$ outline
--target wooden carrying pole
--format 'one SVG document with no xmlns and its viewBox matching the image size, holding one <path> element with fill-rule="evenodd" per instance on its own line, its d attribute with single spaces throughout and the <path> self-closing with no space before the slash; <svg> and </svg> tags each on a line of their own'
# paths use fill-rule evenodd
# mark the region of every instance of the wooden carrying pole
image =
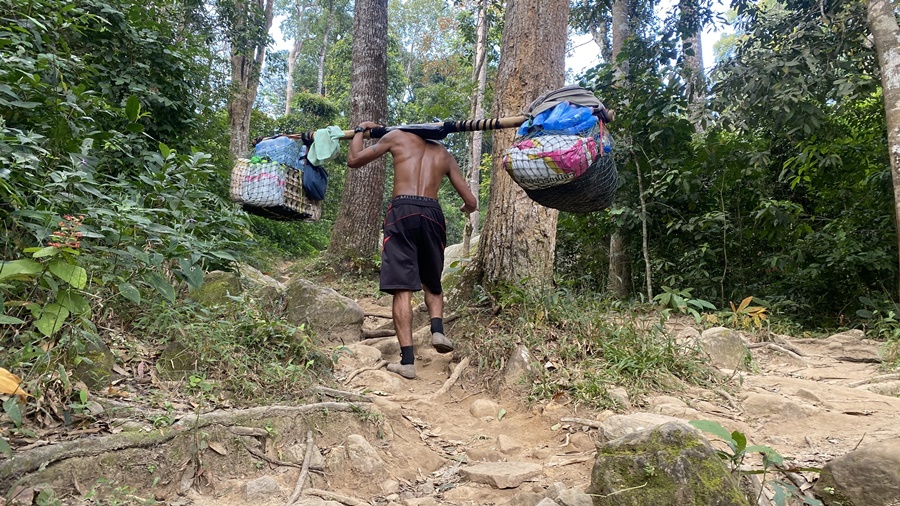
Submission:
<svg viewBox="0 0 900 506">
<path fill-rule="evenodd" d="M 419 135 L 426 139 L 439 140 L 451 133 L 492 130 L 519 127 L 529 119 L 525 116 L 517 116 L 492 119 L 438 122 L 374 128 L 363 132 L 364 138 L 379 138 L 394 130 L 401 130 Z M 300 140 L 305 144 L 311 143 L 316 132 L 305 132 L 298 134 L 288 134 L 256 139 L 254 145 L 263 140 L 284 136 L 296 140 Z M 343 130 L 344 135 L 340 140 L 349 140 L 353 138 L 354 130 Z"/>
</svg>

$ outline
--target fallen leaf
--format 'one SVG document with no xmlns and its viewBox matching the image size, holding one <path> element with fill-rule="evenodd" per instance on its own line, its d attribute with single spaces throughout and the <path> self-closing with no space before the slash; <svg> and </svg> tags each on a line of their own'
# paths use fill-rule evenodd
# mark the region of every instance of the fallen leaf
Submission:
<svg viewBox="0 0 900 506">
<path fill-rule="evenodd" d="M 220 455 L 227 455 L 227 450 L 225 446 L 218 442 L 212 441 L 208 443 L 208 447 Z"/>
<path fill-rule="evenodd" d="M 129 376 L 129 374 L 125 369 L 118 365 L 114 365 L 112 368 L 114 372 L 123 376 Z"/>
<path fill-rule="evenodd" d="M 501 408 L 499 412 L 497 417 L 498 419 L 498 421 L 502 421 L 503 417 L 507 414 L 507 411 L 505 409 Z"/>
<path fill-rule="evenodd" d="M 22 379 L 4 368 L 0 367 L 0 394 L 13 395 L 18 395 L 23 402 L 26 397 L 32 396 L 21 388 Z"/>
<path fill-rule="evenodd" d="M 558 423 L 551 426 L 551 430 L 554 431 L 559 430 L 561 427 L 562 426 L 561 423 Z"/>
<path fill-rule="evenodd" d="M 119 397 L 128 397 L 131 395 L 129 392 L 113 387 L 109 387 L 107 391 L 107 394 L 112 396 Z"/>
</svg>

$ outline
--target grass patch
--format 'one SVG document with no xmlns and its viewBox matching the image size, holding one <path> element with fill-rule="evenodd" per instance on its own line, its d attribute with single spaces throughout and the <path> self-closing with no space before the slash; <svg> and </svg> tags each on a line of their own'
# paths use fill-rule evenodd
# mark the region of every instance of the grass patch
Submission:
<svg viewBox="0 0 900 506">
<path fill-rule="evenodd" d="M 621 408 L 609 393 L 611 388 L 624 387 L 633 400 L 653 392 L 678 390 L 685 384 L 705 385 L 710 375 L 697 349 L 678 345 L 651 316 L 613 310 L 608 303 L 595 295 L 575 292 L 562 288 L 549 291 L 512 286 L 501 289 L 493 297 L 493 306 L 500 309 L 495 317 L 481 316 L 465 320 L 461 332 L 483 368 L 500 368 L 518 343 L 527 346 L 538 365 L 539 375 L 530 387 L 530 399 L 534 401 L 566 395 L 578 404 L 600 409 Z"/>
<path fill-rule="evenodd" d="M 147 313 L 135 321 L 134 332 L 153 337 L 159 346 L 171 348 L 173 342 L 180 347 L 175 355 L 182 358 L 157 365 L 157 369 L 175 375 L 183 371 L 186 393 L 213 401 L 227 399 L 235 404 L 261 404 L 286 400 L 294 400 L 303 395 L 319 375 L 329 374 L 331 366 L 329 357 L 318 352 L 308 329 L 304 325 L 297 326 L 264 311 L 249 301 L 208 308 L 187 302 L 178 306 L 166 307 Z"/>
</svg>

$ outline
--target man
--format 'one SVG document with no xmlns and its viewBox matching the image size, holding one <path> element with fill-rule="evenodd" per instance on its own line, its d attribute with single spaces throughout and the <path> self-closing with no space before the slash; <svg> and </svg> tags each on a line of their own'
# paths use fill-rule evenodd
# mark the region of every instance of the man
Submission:
<svg viewBox="0 0 900 506">
<path fill-rule="evenodd" d="M 357 127 L 349 148 L 348 166 L 352 168 L 362 167 L 388 152 L 392 154 L 394 166 L 394 180 L 393 197 L 385 216 L 380 283 L 380 289 L 393 295 L 392 314 L 401 352 L 401 362 L 387 365 L 388 370 L 410 380 L 416 377 L 412 336 L 411 293 L 422 289 L 431 320 L 432 344 L 439 353 L 450 353 L 454 348 L 452 342 L 445 336 L 442 322 L 443 298 L 441 283 L 446 238 L 444 217 L 437 199 L 437 191 L 445 175 L 463 200 L 462 212 L 471 213 L 477 209 L 477 200 L 469 189 L 454 157 L 439 143 L 423 139 L 417 135 L 399 130 L 390 131 L 376 143 L 365 149 L 363 141 L 364 131 L 381 126 L 373 122 L 363 122 Z"/>
</svg>

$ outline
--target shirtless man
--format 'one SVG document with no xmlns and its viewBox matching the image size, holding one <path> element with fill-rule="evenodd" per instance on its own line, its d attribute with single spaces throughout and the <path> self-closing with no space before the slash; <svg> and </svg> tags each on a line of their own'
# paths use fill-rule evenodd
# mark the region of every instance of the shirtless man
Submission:
<svg viewBox="0 0 900 506">
<path fill-rule="evenodd" d="M 388 152 L 392 154 L 394 166 L 394 180 L 393 197 L 385 216 L 380 283 L 380 290 L 393 294 L 392 314 L 401 352 L 401 362 L 388 364 L 387 369 L 408 379 L 416 378 L 412 334 L 412 319 L 411 296 L 413 291 L 424 290 L 425 300 L 431 319 L 432 344 L 439 353 L 450 353 L 454 348 L 452 343 L 444 334 L 442 319 L 443 301 L 441 282 L 446 238 L 444 217 L 437 199 L 437 191 L 445 175 L 464 202 L 461 211 L 469 214 L 477 209 L 477 201 L 467 185 L 453 156 L 439 143 L 422 139 L 418 135 L 397 130 L 387 133 L 376 143 L 365 149 L 362 135 L 366 130 L 381 126 L 373 122 L 362 122 L 356 129 L 349 147 L 348 166 L 352 168 L 362 167 Z"/>
</svg>

